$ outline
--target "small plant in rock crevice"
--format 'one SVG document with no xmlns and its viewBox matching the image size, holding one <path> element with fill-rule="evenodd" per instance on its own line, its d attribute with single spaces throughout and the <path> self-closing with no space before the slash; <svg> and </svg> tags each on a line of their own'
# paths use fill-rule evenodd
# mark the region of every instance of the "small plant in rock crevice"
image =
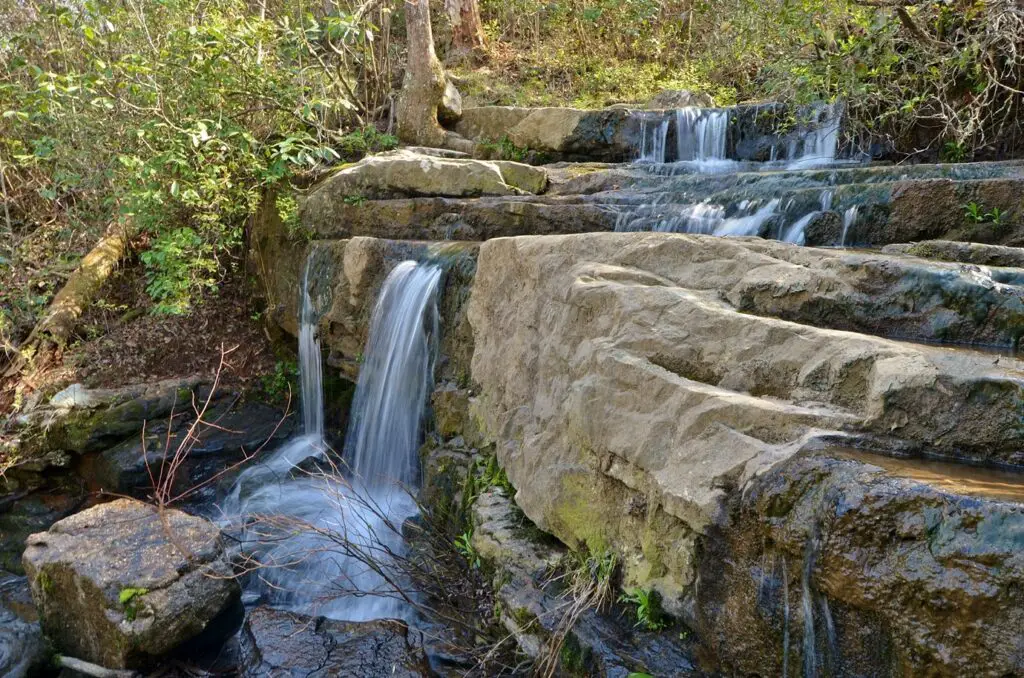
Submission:
<svg viewBox="0 0 1024 678">
<path fill-rule="evenodd" d="M 468 530 L 458 536 L 455 540 L 454 545 L 459 554 L 463 556 L 473 569 L 480 569 L 481 562 L 479 553 L 472 542 L 473 534 L 472 530 Z"/>
<path fill-rule="evenodd" d="M 1008 213 L 1000 208 L 996 207 L 989 210 L 981 203 L 974 201 L 962 205 L 962 207 L 965 219 L 976 224 L 990 224 L 997 229 L 1002 229 L 1008 225 Z"/>
<path fill-rule="evenodd" d="M 149 593 L 149 589 L 136 587 L 129 587 L 121 590 L 118 599 L 125 612 L 125 616 L 128 621 L 134 621 L 140 610 L 141 597 Z"/>
<path fill-rule="evenodd" d="M 656 591 L 638 588 L 627 589 L 619 598 L 619 602 L 630 604 L 636 607 L 636 626 L 649 631 L 659 631 L 669 627 L 669 622 L 661 606 L 660 595 Z"/>
<path fill-rule="evenodd" d="M 585 549 L 568 553 L 564 562 L 562 574 L 552 581 L 562 581 L 565 587 L 562 597 L 566 600 L 564 611 L 541 654 L 538 660 L 536 675 L 551 678 L 557 674 L 560 662 L 564 659 L 562 650 L 578 620 L 589 610 L 603 610 L 611 603 L 615 577 L 618 570 L 619 561 L 617 555 L 611 552 L 593 553 Z M 573 656 L 585 653 L 586 648 L 578 648 L 579 652 L 572 652 Z"/>
<path fill-rule="evenodd" d="M 964 215 L 965 218 L 976 223 L 983 223 L 985 220 L 985 214 L 984 207 L 978 203 L 973 201 L 963 205 Z"/>
</svg>

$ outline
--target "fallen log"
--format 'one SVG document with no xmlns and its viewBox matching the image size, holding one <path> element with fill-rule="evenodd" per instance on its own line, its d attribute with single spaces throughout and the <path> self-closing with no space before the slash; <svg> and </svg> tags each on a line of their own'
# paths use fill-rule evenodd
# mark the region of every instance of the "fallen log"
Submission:
<svg viewBox="0 0 1024 678">
<path fill-rule="evenodd" d="M 19 348 L 17 353 L 2 376 L 12 378 L 22 374 L 28 368 L 37 371 L 52 365 L 60 356 L 74 332 L 81 316 L 127 252 L 133 229 L 130 222 L 117 221 L 111 224 L 94 248 L 86 255 L 51 302 L 42 318 Z"/>
</svg>

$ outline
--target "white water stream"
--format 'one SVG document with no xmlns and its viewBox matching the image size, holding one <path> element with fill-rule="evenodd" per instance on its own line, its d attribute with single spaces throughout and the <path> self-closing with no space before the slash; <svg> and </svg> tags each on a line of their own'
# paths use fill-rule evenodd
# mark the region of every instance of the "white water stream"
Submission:
<svg viewBox="0 0 1024 678">
<path fill-rule="evenodd" d="M 425 402 L 432 385 L 439 325 L 437 299 L 441 270 L 438 266 L 407 261 L 397 265 L 385 281 L 373 313 L 368 343 L 355 395 L 344 453 L 345 471 L 321 470 L 332 465 L 325 445 L 320 345 L 316 337 L 317 318 L 309 291 L 309 265 L 303 283 L 299 354 L 304 431 L 260 463 L 247 468 L 239 477 L 223 506 L 228 525 L 239 526 L 242 548 L 261 564 L 251 580 L 246 594 L 282 608 L 352 621 L 406 616 L 406 605 L 395 596 L 395 586 L 366 557 L 376 559 L 387 568 L 388 552 L 402 553 L 401 524 L 416 513 L 415 503 L 403 488 L 418 482 L 416 457 Z"/>
</svg>

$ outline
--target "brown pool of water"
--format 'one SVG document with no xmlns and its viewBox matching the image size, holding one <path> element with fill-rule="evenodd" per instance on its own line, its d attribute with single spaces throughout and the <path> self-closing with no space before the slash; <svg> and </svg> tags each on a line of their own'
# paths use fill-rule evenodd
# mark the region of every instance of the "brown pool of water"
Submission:
<svg viewBox="0 0 1024 678">
<path fill-rule="evenodd" d="M 976 466 L 953 462 L 927 459 L 894 457 L 883 454 L 854 449 L 830 449 L 828 454 L 837 458 L 849 459 L 879 467 L 892 476 L 910 479 L 930 486 L 942 492 L 1007 501 L 1024 504 L 1024 470 L 1017 471 Z"/>
</svg>

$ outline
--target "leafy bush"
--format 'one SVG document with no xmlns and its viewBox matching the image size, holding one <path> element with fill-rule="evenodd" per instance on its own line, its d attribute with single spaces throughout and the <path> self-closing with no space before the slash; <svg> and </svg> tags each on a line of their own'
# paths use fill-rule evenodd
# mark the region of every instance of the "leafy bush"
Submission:
<svg viewBox="0 0 1024 678">
<path fill-rule="evenodd" d="M 381 14 L 352 6 L 314 14 L 308 4 L 286 0 L 259 14 L 244 0 L 163 0 L 159 2 L 125 3 L 105 0 L 65 3 L 30 0 L 0 13 L 0 90 L 0 168 L 10 189 L 9 222 L 24 223 L 46 209 L 98 236 L 107 223 L 119 218 L 148 236 L 154 250 L 143 257 L 158 312 L 181 312 L 222 277 L 265 187 L 286 183 L 340 157 L 335 145 L 347 155 L 388 146 L 394 140 L 366 129 L 366 110 L 381 103 L 380 81 L 390 83 L 390 75 L 370 74 L 366 69 L 388 55 L 388 45 L 371 46 L 378 29 L 369 19 Z M 358 76 L 365 85 L 356 92 L 352 81 Z M 355 136 L 342 133 L 353 126 L 362 130 Z"/>
</svg>

